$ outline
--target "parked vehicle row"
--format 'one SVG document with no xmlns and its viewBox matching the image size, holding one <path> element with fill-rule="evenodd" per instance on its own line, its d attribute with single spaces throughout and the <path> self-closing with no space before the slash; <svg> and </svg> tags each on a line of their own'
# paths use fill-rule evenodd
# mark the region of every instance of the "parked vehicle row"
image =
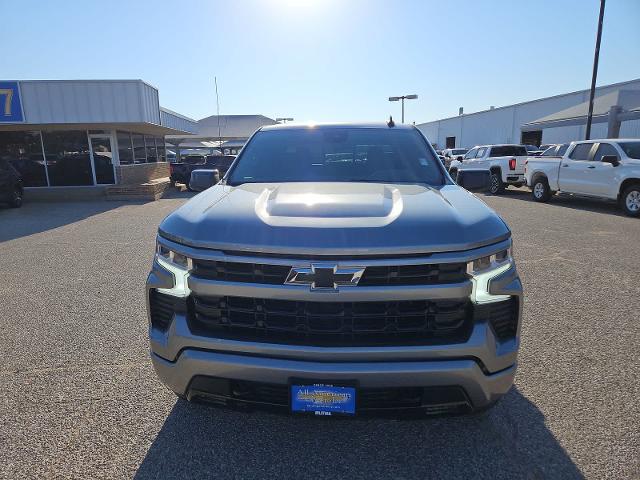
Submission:
<svg viewBox="0 0 640 480">
<path fill-rule="evenodd" d="M 472 147 L 462 159 L 451 161 L 448 170 L 455 181 L 460 172 L 467 170 L 486 170 L 490 172 L 492 194 L 501 194 L 509 184 L 516 187 L 529 186 L 535 201 L 546 202 L 556 193 L 566 193 L 580 196 L 612 200 L 618 202 L 623 211 L 629 216 L 640 217 L 640 139 L 602 139 L 558 144 L 543 145 L 537 150 L 533 150 L 534 146 L 522 145 L 489 145 Z"/>
<path fill-rule="evenodd" d="M 545 150 L 542 157 L 532 157 L 527 162 L 525 174 L 526 183 L 531 188 L 534 200 L 545 203 L 557 192 L 568 193 L 617 201 L 622 209 L 628 216 L 640 217 L 640 139 L 605 139 L 597 140 L 573 142 L 569 145 L 554 146 L 549 156 Z"/>
<path fill-rule="evenodd" d="M 197 169 L 200 170 L 218 170 L 219 177 L 222 178 L 237 156 L 231 155 L 196 155 L 195 154 L 182 156 L 182 162 L 170 163 L 170 179 L 173 185 L 180 183 L 185 185 L 190 189 L 189 185 L 192 172 Z"/>
</svg>

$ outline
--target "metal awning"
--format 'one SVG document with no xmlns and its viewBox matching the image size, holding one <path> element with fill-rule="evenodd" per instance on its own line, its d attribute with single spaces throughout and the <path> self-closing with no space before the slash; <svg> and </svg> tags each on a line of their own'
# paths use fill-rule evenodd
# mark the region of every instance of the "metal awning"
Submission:
<svg viewBox="0 0 640 480">
<path fill-rule="evenodd" d="M 609 121 L 609 113 L 612 107 L 617 106 L 621 107 L 622 111 L 617 114 L 619 120 L 628 120 L 640 118 L 640 90 L 616 90 L 616 91 L 594 98 L 593 115 L 593 123 L 605 123 Z M 549 128 L 565 126 L 582 125 L 586 124 L 589 105 L 588 101 L 572 107 L 571 107 L 522 125 L 520 130 L 527 131 L 538 130 Z"/>
<path fill-rule="evenodd" d="M 182 131 L 166 126 L 143 122 L 125 122 L 121 123 L 25 123 L 0 124 L 0 131 L 47 130 L 45 131 L 58 130 L 112 130 L 112 129 L 144 134 L 160 136 L 172 135 Z"/>
</svg>

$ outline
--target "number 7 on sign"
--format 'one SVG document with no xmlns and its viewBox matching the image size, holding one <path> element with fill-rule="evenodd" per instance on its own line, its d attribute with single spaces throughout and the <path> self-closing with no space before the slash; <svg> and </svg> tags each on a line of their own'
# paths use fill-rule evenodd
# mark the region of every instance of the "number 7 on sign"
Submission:
<svg viewBox="0 0 640 480">
<path fill-rule="evenodd" d="M 11 114 L 11 106 L 13 94 L 13 90 L 11 89 L 0 89 L 0 96 L 5 94 L 4 111 L 4 115 L 6 116 L 10 116 Z"/>
</svg>

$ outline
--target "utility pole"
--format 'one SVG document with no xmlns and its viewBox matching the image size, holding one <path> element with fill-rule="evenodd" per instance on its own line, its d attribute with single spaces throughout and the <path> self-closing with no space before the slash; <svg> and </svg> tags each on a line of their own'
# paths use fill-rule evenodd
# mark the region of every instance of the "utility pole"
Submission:
<svg viewBox="0 0 640 480">
<path fill-rule="evenodd" d="M 593 112 L 593 107 L 598 67 L 601 39 L 603 24 L 603 20 L 605 8 L 605 0 L 600 0 L 600 8 L 596 42 L 594 56 L 593 68 L 590 95 L 588 112 L 585 135 L 585 140 L 590 140 L 592 122 Z"/>
</svg>

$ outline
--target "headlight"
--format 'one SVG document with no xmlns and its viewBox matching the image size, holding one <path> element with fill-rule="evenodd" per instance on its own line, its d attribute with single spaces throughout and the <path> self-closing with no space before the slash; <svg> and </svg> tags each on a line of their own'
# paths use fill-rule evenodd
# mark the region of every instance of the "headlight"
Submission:
<svg viewBox="0 0 640 480">
<path fill-rule="evenodd" d="M 174 280 L 174 287 L 169 289 L 158 288 L 158 292 L 180 297 L 187 297 L 190 293 L 187 280 L 192 266 L 192 259 L 170 249 L 157 241 L 156 246 L 156 259 L 160 265 L 173 274 Z"/>
<path fill-rule="evenodd" d="M 496 295 L 489 293 L 489 281 L 510 269 L 514 263 L 511 252 L 511 248 L 509 248 L 491 255 L 479 258 L 468 263 L 467 266 L 467 272 L 471 277 L 473 284 L 472 298 L 477 303 L 484 303 L 500 301 L 509 299 L 510 295 Z"/>
</svg>

